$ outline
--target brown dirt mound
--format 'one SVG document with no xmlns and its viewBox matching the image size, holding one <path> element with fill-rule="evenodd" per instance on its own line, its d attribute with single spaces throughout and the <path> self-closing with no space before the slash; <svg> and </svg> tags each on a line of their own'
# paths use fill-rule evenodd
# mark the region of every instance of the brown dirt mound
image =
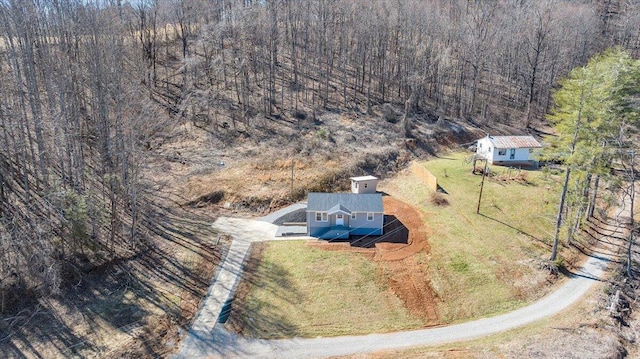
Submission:
<svg viewBox="0 0 640 359">
<path fill-rule="evenodd" d="M 378 269 L 380 276 L 384 278 L 387 285 L 394 295 L 400 299 L 411 314 L 424 320 L 426 326 L 440 325 L 437 312 L 437 296 L 431 287 L 426 265 L 419 263 L 415 255 L 422 252 L 427 254 L 430 248 L 427 239 L 428 231 L 420 212 L 410 205 L 390 196 L 383 196 L 385 214 L 395 216 L 408 229 L 409 235 L 407 244 L 389 243 L 385 242 L 377 243 L 375 248 L 368 249 L 350 246 L 348 242 L 332 243 L 321 241 L 310 241 L 309 245 L 326 250 L 339 251 L 345 251 L 363 253 L 379 263 Z"/>
<path fill-rule="evenodd" d="M 409 257 L 399 261 L 390 261 L 382 263 L 380 267 L 387 273 L 386 280 L 390 290 L 400 299 L 411 314 L 424 320 L 426 326 L 431 326 L 440 324 L 438 318 L 436 300 L 437 297 L 430 285 L 429 277 L 425 267 L 416 261 L 415 257 Z"/>
<path fill-rule="evenodd" d="M 427 230 L 421 214 L 414 207 L 391 196 L 384 196 L 383 199 L 385 214 L 390 215 L 394 215 L 409 231 L 408 244 L 386 243 L 380 243 L 376 244 L 376 253 L 375 260 L 388 261 L 402 260 L 422 251 L 429 252 L 429 246 L 427 240 Z"/>
<path fill-rule="evenodd" d="M 439 324 L 437 312 L 436 294 L 431 287 L 426 265 L 419 263 L 414 255 L 421 252 L 428 253 L 430 248 L 427 239 L 427 228 L 420 212 L 410 205 L 390 196 L 384 196 L 383 201 L 385 214 L 394 215 L 409 231 L 408 244 L 382 243 L 376 244 L 376 251 L 375 260 L 382 262 L 379 267 L 384 269 L 387 284 L 392 291 L 404 304 L 407 309 L 414 315 L 423 319 L 428 326 Z"/>
</svg>

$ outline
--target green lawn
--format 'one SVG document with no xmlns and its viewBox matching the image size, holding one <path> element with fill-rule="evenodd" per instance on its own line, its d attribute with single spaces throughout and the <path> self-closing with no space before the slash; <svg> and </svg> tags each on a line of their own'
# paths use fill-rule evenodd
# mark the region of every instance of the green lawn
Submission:
<svg viewBox="0 0 640 359">
<path fill-rule="evenodd" d="M 522 171 L 528 182 L 503 181 L 487 178 L 484 185 L 480 214 L 476 213 L 482 175 L 471 174 L 472 165 L 464 162 L 469 153 L 449 154 L 422 164 L 437 177 L 439 185 L 447 192 L 446 197 L 451 205 L 442 207 L 432 205 L 429 200 L 430 191 L 411 174 L 402 175 L 384 186 L 383 190 L 412 204 L 421 209 L 432 232 L 429 242 L 431 246 L 428 264 L 433 286 L 443 302 L 439 309 L 443 320 L 448 322 L 464 320 L 494 314 L 515 308 L 546 292 L 545 283 L 545 273 L 537 269 L 540 259 L 549 254 L 557 201 L 557 177 L 549 176 L 541 171 Z M 510 173 L 514 177 L 518 171 L 492 165 L 491 171 L 498 176 Z"/>
<path fill-rule="evenodd" d="M 471 165 L 463 161 L 468 154 L 454 154 L 424 163 L 447 193 L 448 206 L 434 206 L 429 200 L 431 193 L 419 179 L 408 172 L 382 182 L 379 189 L 412 204 L 424 213 L 429 235 L 430 252 L 418 254 L 417 262 L 425 264 L 438 299 L 438 313 L 441 322 L 449 323 L 493 315 L 519 307 L 548 292 L 550 288 L 546 272 L 538 269 L 539 260 L 548 257 L 557 201 L 558 178 L 539 171 L 526 171 L 526 182 L 486 180 L 480 215 L 476 214 L 477 201 L 482 176 L 471 174 Z M 359 254 L 317 249 L 300 242 L 269 242 L 266 246 L 261 263 L 252 279 L 252 287 L 244 303 L 236 303 L 245 309 L 241 320 L 246 326 L 243 334 L 254 337 L 273 338 L 292 336 L 330 336 L 379 332 L 423 327 L 425 323 L 411 315 L 385 285 L 382 266 Z M 507 170 L 493 167 L 494 174 Z"/>
<path fill-rule="evenodd" d="M 294 336 L 333 336 L 351 334 L 362 334 L 415 328 L 423 325 L 420 319 L 411 317 L 397 298 L 388 291 L 378 278 L 376 264 L 360 254 L 323 250 L 310 247 L 303 241 L 269 242 L 263 254 L 263 259 L 254 277 L 251 291 L 243 306 L 245 311 L 241 320 L 247 326 L 243 334 L 250 337 L 275 338 Z"/>
</svg>

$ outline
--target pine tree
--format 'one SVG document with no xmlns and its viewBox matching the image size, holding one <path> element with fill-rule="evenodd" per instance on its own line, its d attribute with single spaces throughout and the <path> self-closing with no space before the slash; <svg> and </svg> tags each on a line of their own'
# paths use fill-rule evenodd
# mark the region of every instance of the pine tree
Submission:
<svg viewBox="0 0 640 359">
<path fill-rule="evenodd" d="M 625 51 L 620 49 L 611 49 L 592 58 L 586 66 L 574 69 L 567 78 L 561 82 L 561 88 L 553 94 L 555 106 L 547 117 L 554 126 L 557 136 L 548 138 L 551 145 L 546 151 L 546 156 L 562 159 L 567 166 L 559 206 L 550 260 L 556 261 L 559 238 L 570 180 L 585 182 L 590 175 L 605 175 L 610 173 L 612 163 L 620 157 L 619 144 L 625 141 L 621 137 L 622 129 L 628 127 L 628 119 L 633 112 L 625 99 L 630 98 L 628 94 L 633 92 L 633 82 L 628 79 L 638 71 L 638 62 L 631 59 Z M 574 188 L 582 188 L 589 183 L 577 184 Z M 578 195 L 587 191 L 576 191 Z M 581 215 L 584 211 L 575 211 Z"/>
</svg>

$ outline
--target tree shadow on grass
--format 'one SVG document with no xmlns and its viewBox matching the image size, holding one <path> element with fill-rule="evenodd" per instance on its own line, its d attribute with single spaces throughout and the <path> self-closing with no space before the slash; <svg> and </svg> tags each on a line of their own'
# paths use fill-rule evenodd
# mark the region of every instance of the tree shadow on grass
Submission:
<svg viewBox="0 0 640 359">
<path fill-rule="evenodd" d="M 544 246 L 548 248 L 552 248 L 550 244 L 545 242 L 541 239 L 518 228 L 500 220 L 494 218 L 486 215 L 482 213 L 479 213 L 479 215 L 485 218 L 512 229 L 518 232 L 519 233 L 524 235 L 534 240 Z"/>
<path fill-rule="evenodd" d="M 617 259 L 605 250 L 608 247 L 613 247 L 608 252 L 621 253 L 626 249 L 626 244 L 627 238 L 625 233 L 627 230 L 624 225 L 616 224 L 615 218 L 605 218 L 601 219 L 594 217 L 590 217 L 586 221 L 580 236 L 573 240 L 570 244 L 584 255 L 599 258 L 611 257 L 607 261 L 620 264 L 625 263 L 622 258 Z"/>
<path fill-rule="evenodd" d="M 118 328 L 133 320 L 138 320 L 146 315 L 146 310 L 134 304 L 122 300 L 122 285 L 117 283 L 114 276 L 106 275 L 90 275 L 83 278 L 82 283 L 64 288 L 60 295 L 40 300 L 33 306 L 23 309 L 22 313 L 27 313 L 21 324 L 8 330 L 6 341 L 0 343 L 0 357 L 7 358 L 34 357 L 38 358 L 61 357 L 82 357 L 94 355 L 106 349 L 93 334 L 108 326 Z"/>
<path fill-rule="evenodd" d="M 566 266 L 561 266 L 559 270 L 559 272 L 563 275 L 568 278 L 577 278 L 579 277 L 601 282 L 605 282 L 606 280 L 604 279 L 595 277 L 586 273 L 584 273 L 579 270 L 573 271 L 569 270 Z M 609 262 L 609 260 L 605 258 L 596 257 L 602 259 L 603 259 L 607 262 Z"/>
<path fill-rule="evenodd" d="M 47 311 L 43 309 L 41 305 L 36 305 L 25 309 L 14 315 L 2 319 L 9 320 L 15 319 L 14 318 L 25 321 L 17 327 L 3 327 L 0 331 L 0 336 L 2 336 L 0 343 L 0 357 L 7 358 L 26 358 L 30 357 L 41 358 L 47 358 L 51 356 L 51 350 L 38 345 L 33 339 L 37 338 L 41 341 L 46 341 L 52 343 L 55 349 L 59 351 L 56 356 L 66 353 L 73 354 L 73 344 L 80 342 L 85 338 L 74 333 L 63 322 L 56 319 Z M 57 330 L 53 330 L 48 326 L 42 324 L 51 322 L 55 323 Z"/>
<path fill-rule="evenodd" d="M 587 219 L 586 224 L 585 231 L 589 237 L 593 240 L 602 242 L 602 238 L 609 237 L 618 240 L 626 240 L 624 233 L 625 229 L 623 225 L 615 226 L 615 232 L 608 228 L 613 225 L 608 222 L 613 222 L 613 218 L 599 219 L 595 217 L 591 217 Z"/>
<path fill-rule="evenodd" d="M 146 203 L 145 212 L 140 216 L 137 248 L 89 269 L 71 268 L 60 294 L 22 305 L 16 313 L 4 315 L 0 320 L 0 358 L 31 358 L 108 356 L 119 357 L 162 356 L 172 349 L 162 343 L 163 335 L 159 323 L 186 325 L 191 319 L 209 285 L 223 251 L 213 243 L 215 234 L 209 225 L 211 219 L 203 218 L 199 220 L 188 214 L 152 203 Z M 120 243 L 124 249 L 128 246 Z"/>
<path fill-rule="evenodd" d="M 261 338 L 280 338 L 296 336 L 299 332 L 299 328 L 290 320 L 286 309 L 275 305 L 278 301 L 260 299 L 250 293 L 258 287 L 268 291 L 269 297 L 278 299 L 288 305 L 296 306 L 301 305 L 306 300 L 290 279 L 291 273 L 278 263 L 271 262 L 265 263 L 263 253 L 266 247 L 266 243 L 254 243 L 247 258 L 245 267 L 242 273 L 241 280 L 234 294 L 227 322 L 225 326 L 228 330 L 248 337 Z"/>
</svg>

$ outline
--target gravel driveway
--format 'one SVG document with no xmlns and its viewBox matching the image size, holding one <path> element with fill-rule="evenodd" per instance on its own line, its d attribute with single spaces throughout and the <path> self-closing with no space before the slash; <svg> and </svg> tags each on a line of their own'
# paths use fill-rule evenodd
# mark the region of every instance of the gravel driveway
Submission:
<svg viewBox="0 0 640 359">
<path fill-rule="evenodd" d="M 608 259 L 599 257 L 590 257 L 580 271 L 576 273 L 561 287 L 549 295 L 525 307 L 512 312 L 497 316 L 454 325 L 420 330 L 381 334 L 304 339 L 298 338 L 279 340 L 261 340 L 249 339 L 227 332 L 221 327 L 216 327 L 201 345 L 188 352 L 188 357 L 250 358 L 316 358 L 348 355 L 394 349 L 433 345 L 473 339 L 522 326 L 558 313 L 577 301 L 592 288 L 593 284 L 600 280 L 608 264 Z"/>
<path fill-rule="evenodd" d="M 226 331 L 217 322 L 223 306 L 232 296 L 242 274 L 244 260 L 253 241 L 275 240 L 276 225 L 262 221 L 228 218 L 220 218 L 213 224 L 215 228 L 232 236 L 233 241 L 226 258 L 216 273 L 207 296 L 190 330 L 186 333 L 181 345 L 181 350 L 173 358 L 248 358 L 313 358 L 348 355 L 394 349 L 441 344 L 451 342 L 468 340 L 496 333 L 521 326 L 556 314 L 578 301 L 587 292 L 604 276 L 609 260 L 609 256 L 599 256 L 589 257 L 582 269 L 570 276 L 566 283 L 549 295 L 523 308 L 501 315 L 459 324 L 420 330 L 359 336 L 349 336 L 305 339 L 301 338 L 278 340 L 268 340 L 248 339 Z"/>
</svg>

